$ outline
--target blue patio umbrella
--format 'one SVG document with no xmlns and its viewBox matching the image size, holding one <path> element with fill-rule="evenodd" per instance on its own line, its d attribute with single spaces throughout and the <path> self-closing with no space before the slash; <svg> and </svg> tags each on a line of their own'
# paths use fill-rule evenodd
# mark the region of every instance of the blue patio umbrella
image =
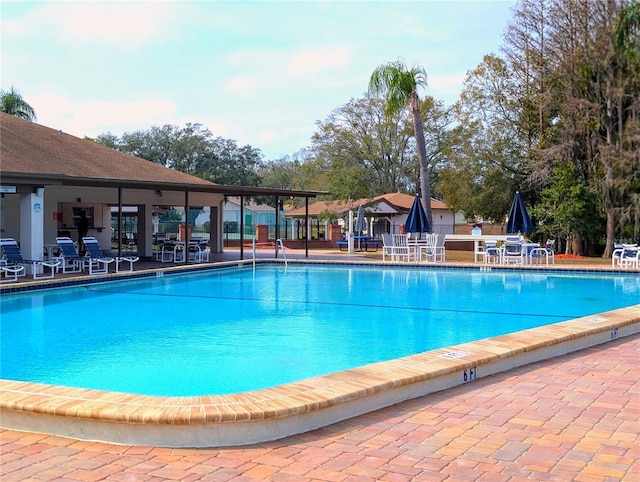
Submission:
<svg viewBox="0 0 640 482">
<path fill-rule="evenodd" d="M 427 216 L 423 206 L 420 200 L 420 196 L 416 195 L 412 206 L 408 214 L 404 227 L 404 231 L 407 233 L 426 233 L 430 232 L 430 228 Z"/>
<path fill-rule="evenodd" d="M 512 233 L 527 234 L 527 235 L 533 232 L 534 228 L 533 223 L 529 215 L 519 192 L 517 191 L 514 198 L 509 214 L 506 230 L 508 234 Z"/>
<path fill-rule="evenodd" d="M 355 231 L 359 233 L 361 233 L 367 229 L 367 222 L 366 224 L 363 208 L 361 204 L 358 208 L 355 227 Z"/>
</svg>

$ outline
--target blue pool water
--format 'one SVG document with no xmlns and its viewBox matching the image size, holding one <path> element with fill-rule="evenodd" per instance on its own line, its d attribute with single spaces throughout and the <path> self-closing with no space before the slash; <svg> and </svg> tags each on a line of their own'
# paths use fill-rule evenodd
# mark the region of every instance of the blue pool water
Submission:
<svg viewBox="0 0 640 482">
<path fill-rule="evenodd" d="M 302 265 L 289 266 L 274 265 L 248 269 L 232 269 L 132 281 L 98 284 L 1 297 L 1 355 L 0 374 L 1 378 L 142 394 L 171 396 L 233 393 L 258 389 L 434 349 L 588 315 L 640 303 L 640 277 L 636 275 L 574 275 L 556 272 L 493 271 Z"/>
</svg>

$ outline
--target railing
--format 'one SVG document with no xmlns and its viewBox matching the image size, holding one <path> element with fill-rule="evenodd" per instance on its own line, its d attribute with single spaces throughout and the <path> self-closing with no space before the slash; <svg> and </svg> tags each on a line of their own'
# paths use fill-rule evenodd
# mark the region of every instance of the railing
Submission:
<svg viewBox="0 0 640 482">
<path fill-rule="evenodd" d="M 282 250 L 283 258 L 285 262 L 285 267 L 288 267 L 288 263 L 285 248 L 282 239 L 277 239 L 275 245 L 276 243 L 276 258 L 277 256 L 278 250 Z M 252 242 L 252 261 L 253 267 L 255 270 L 256 260 L 256 254 L 257 244 L 255 238 Z"/>
<path fill-rule="evenodd" d="M 253 265 L 253 269 L 255 270 L 256 260 L 256 241 L 255 237 L 252 241 L 252 248 L 253 262 L 252 260 Z"/>
<path fill-rule="evenodd" d="M 276 242 L 276 255 L 277 257 L 278 250 L 281 249 L 282 251 L 283 257 L 285 261 L 285 267 L 287 267 L 288 266 L 286 254 L 284 245 L 282 239 L 277 239 Z"/>
</svg>

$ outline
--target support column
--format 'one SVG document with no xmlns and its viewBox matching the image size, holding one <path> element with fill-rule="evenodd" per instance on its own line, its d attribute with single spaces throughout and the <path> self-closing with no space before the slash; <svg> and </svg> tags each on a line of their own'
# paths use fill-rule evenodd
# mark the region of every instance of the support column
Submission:
<svg viewBox="0 0 640 482">
<path fill-rule="evenodd" d="M 219 253 L 223 252 L 223 238 L 222 240 L 223 233 L 218 227 L 222 225 L 222 221 L 219 213 L 223 211 L 216 206 L 210 206 L 210 220 L 209 224 L 210 228 L 210 232 L 209 245 L 211 253 Z"/>
<path fill-rule="evenodd" d="M 329 239 L 332 243 L 333 248 L 334 247 L 338 247 L 336 243 L 337 241 L 341 241 L 342 237 L 342 229 L 340 225 L 338 224 L 332 224 L 330 225 L 329 226 Z"/>
<path fill-rule="evenodd" d="M 44 190 L 42 189 L 39 196 L 38 193 L 21 194 L 20 199 L 20 249 L 24 259 L 39 260 L 43 259 L 44 241 Z M 31 265 L 25 267 L 27 272 L 31 273 Z M 35 269 L 41 269 L 40 266 Z"/>
<path fill-rule="evenodd" d="M 142 205 L 138 205 L 137 239 L 137 256 L 144 257 L 152 257 L 153 255 L 152 249 L 153 239 L 153 223 L 152 206 Z"/>
<path fill-rule="evenodd" d="M 268 243 L 269 241 L 269 226 L 267 225 L 256 225 L 256 243 Z"/>
</svg>

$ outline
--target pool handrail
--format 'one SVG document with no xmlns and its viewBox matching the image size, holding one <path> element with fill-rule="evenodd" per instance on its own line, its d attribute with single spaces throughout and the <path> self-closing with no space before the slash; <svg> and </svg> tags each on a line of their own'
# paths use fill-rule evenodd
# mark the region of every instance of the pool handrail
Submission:
<svg viewBox="0 0 640 482">
<path fill-rule="evenodd" d="M 283 242 L 284 241 L 280 238 L 279 237 L 276 241 L 276 258 L 277 256 L 278 250 L 281 249 L 285 263 L 285 267 L 289 266 L 288 265 L 285 248 Z"/>
<path fill-rule="evenodd" d="M 288 265 L 285 249 L 282 239 L 278 238 L 275 243 L 276 257 L 280 249 L 282 250 L 283 256 L 285 263 L 285 267 L 289 266 Z M 253 267 L 255 270 L 256 260 L 256 251 L 257 243 L 255 237 L 252 241 L 252 259 Z"/>
</svg>

